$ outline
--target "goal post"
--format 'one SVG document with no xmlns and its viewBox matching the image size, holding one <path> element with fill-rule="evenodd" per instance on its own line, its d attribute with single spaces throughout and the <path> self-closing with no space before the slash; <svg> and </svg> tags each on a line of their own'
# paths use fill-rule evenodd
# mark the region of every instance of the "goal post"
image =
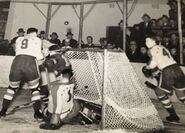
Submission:
<svg viewBox="0 0 185 133">
<path fill-rule="evenodd" d="M 105 116 L 105 90 L 106 82 L 105 82 L 107 75 L 105 74 L 108 74 L 104 72 L 108 71 L 106 69 L 107 67 L 106 66 L 107 58 L 104 57 L 107 55 L 107 49 L 105 49 L 104 52 L 103 68 L 102 77 L 103 77 L 102 90 L 102 95 L 101 93 L 102 99 L 102 110 L 101 115 L 102 113 L 100 128 L 102 131 L 105 127 L 105 118 L 104 120 Z"/>
<path fill-rule="evenodd" d="M 159 130 L 164 128 L 162 121 L 159 116 L 157 111 L 151 101 L 147 93 L 146 94 L 144 83 L 141 82 L 132 66 L 124 52 L 113 51 L 103 50 L 105 51 L 83 50 L 71 50 L 66 52 L 66 56 L 70 59 L 74 73 L 74 79 L 77 85 L 77 90 L 75 94 L 76 98 L 91 102 L 102 106 L 102 114 L 101 129 L 124 129 L 134 131 L 148 131 Z"/>
</svg>

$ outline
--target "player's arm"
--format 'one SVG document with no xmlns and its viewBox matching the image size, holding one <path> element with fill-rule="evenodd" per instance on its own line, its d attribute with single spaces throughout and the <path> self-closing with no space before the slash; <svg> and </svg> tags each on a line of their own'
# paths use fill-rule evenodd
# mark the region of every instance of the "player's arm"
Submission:
<svg viewBox="0 0 185 133">
<path fill-rule="evenodd" d="M 16 40 L 15 44 L 16 42 L 16 44 L 23 40 L 23 37 L 18 37 Z"/>
<path fill-rule="evenodd" d="M 37 46 L 37 47 L 40 51 L 40 53 L 38 53 L 36 59 L 37 57 L 38 65 L 39 65 L 43 64 L 44 60 L 44 57 L 42 49 L 42 43 L 41 39 L 37 38 L 35 38 L 35 46 Z"/>
<path fill-rule="evenodd" d="M 61 54 L 62 58 L 65 62 L 65 66 L 67 67 L 71 66 L 71 64 L 69 60 L 66 56 L 62 54 L 62 56 Z"/>
<path fill-rule="evenodd" d="M 147 66 L 146 64 L 146 69 L 153 69 L 157 67 L 157 60 L 156 62 L 155 58 L 152 58 L 148 64 Z"/>
<path fill-rule="evenodd" d="M 169 50 L 168 50 L 164 47 L 162 46 L 163 55 L 166 56 L 168 56 L 168 58 L 173 60 L 173 58 L 170 53 Z"/>
<path fill-rule="evenodd" d="M 157 67 L 158 63 L 157 62 L 156 49 L 152 48 L 154 49 L 150 49 L 148 52 L 148 53 L 150 56 L 150 60 L 148 64 L 146 65 L 146 69 L 153 69 Z"/>
<path fill-rule="evenodd" d="M 48 49 L 46 42 L 47 44 L 47 40 L 42 40 L 42 52 L 44 56 L 45 59 L 49 54 L 49 47 Z"/>
<path fill-rule="evenodd" d="M 23 37 L 20 37 L 16 39 L 15 46 L 15 52 L 16 50 L 16 49 L 22 45 Z"/>
</svg>

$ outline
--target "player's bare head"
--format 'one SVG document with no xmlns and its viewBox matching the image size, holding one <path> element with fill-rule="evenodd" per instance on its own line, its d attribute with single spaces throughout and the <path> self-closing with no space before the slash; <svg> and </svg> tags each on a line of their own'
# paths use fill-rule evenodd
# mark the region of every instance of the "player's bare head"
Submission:
<svg viewBox="0 0 185 133">
<path fill-rule="evenodd" d="M 146 37 L 145 41 L 147 48 L 151 48 L 156 45 L 158 44 L 158 42 L 156 36 L 149 36 L 147 37 Z"/>
<path fill-rule="evenodd" d="M 27 29 L 27 34 L 36 33 L 38 32 L 38 29 L 32 27 Z"/>
</svg>

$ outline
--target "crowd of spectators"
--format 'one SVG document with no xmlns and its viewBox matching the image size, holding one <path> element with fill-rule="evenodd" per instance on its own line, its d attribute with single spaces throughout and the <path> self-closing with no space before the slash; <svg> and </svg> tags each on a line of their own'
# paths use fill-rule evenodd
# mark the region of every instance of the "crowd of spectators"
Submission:
<svg viewBox="0 0 185 133">
<path fill-rule="evenodd" d="M 56 32 L 52 32 L 49 37 L 48 39 L 45 31 L 40 31 L 40 34 L 39 32 L 38 36 L 42 41 L 43 43 L 43 47 L 47 47 L 50 50 L 57 50 L 63 48 L 74 48 L 91 49 L 103 49 L 107 48 L 108 49 L 112 49 L 116 46 L 108 43 L 108 39 L 104 37 L 100 38 L 99 43 L 100 44 L 94 44 L 93 39 L 93 37 L 89 35 L 90 36 L 87 36 L 85 41 L 82 41 L 81 47 L 80 45 L 79 47 L 78 41 L 73 38 L 73 33 L 70 31 L 69 30 L 66 34 L 66 37 L 62 40 L 60 40 L 58 35 Z M 12 39 L 11 39 L 10 43 L 8 40 L 4 40 L 3 38 L 0 38 L 0 55 L 10 55 L 14 56 L 15 54 L 15 46 L 16 40 L 17 38 L 25 35 L 25 32 L 23 28 L 19 28 L 17 32 L 17 36 Z"/>
<path fill-rule="evenodd" d="M 179 45 L 177 17 L 177 2 L 174 0 L 169 0 L 167 4 L 168 4 L 170 8 L 169 13 L 168 15 L 161 15 L 161 17 L 157 19 L 151 18 L 148 14 L 144 14 L 142 17 L 142 22 L 136 24 L 131 27 L 128 27 L 127 30 L 128 32 L 126 38 L 127 42 L 126 43 L 126 51 L 125 51 L 128 57 L 131 62 L 142 62 L 144 63 L 149 61 L 149 58 L 147 53 L 147 49 L 145 46 L 145 38 L 149 35 L 154 34 L 158 37 L 157 38 L 161 45 L 165 46 L 171 53 L 174 59 L 179 63 L 180 59 L 179 54 L 180 48 L 179 50 Z M 94 49 L 123 49 L 123 22 L 122 20 L 118 23 L 119 27 L 119 30 L 117 34 L 117 39 L 116 44 L 113 44 L 109 43 L 109 39 L 105 37 L 101 37 L 99 40 L 99 44 L 94 44 L 94 40 L 93 36 L 89 35 L 86 38 L 86 40 L 83 40 L 81 46 L 79 46 L 78 41 L 73 38 L 73 34 L 70 30 L 66 33 L 66 37 L 62 40 L 60 40 L 58 35 L 56 32 L 52 32 L 49 37 L 48 39 L 45 32 L 46 31 L 40 31 L 40 34 L 38 36 L 49 49 L 50 50 L 55 50 L 63 48 L 71 48 Z M 15 54 L 14 47 L 15 42 L 18 37 L 23 36 L 24 36 L 25 32 L 23 28 L 19 28 L 17 32 L 17 36 L 13 38 L 10 42 L 10 44 L 8 40 L 3 40 L 3 38 L 0 38 L 0 54 L 3 55 L 13 55 Z M 184 24 L 185 16 L 185 6 L 183 2 L 182 4 L 182 24 L 183 29 L 185 28 Z M 184 50 L 183 48 L 184 60 L 184 64 L 185 62 L 185 36 L 183 33 L 183 42 Z"/>
<path fill-rule="evenodd" d="M 157 19 L 152 18 L 147 14 L 143 14 L 142 19 L 143 21 L 137 24 L 133 25 L 133 27 L 129 27 L 130 34 L 127 35 L 128 40 L 127 45 L 127 49 L 126 53 L 131 62 L 146 62 L 150 59 L 147 55 L 145 44 L 145 38 L 150 35 L 156 35 L 157 38 L 159 43 L 167 48 L 170 52 L 172 56 L 177 62 L 178 63 L 180 63 L 180 47 L 178 33 L 177 6 L 177 2 L 174 0 L 169 0 L 167 4 L 168 4 L 170 8 L 168 17 L 167 15 L 162 15 Z M 185 62 L 185 36 L 184 32 L 185 24 L 184 26 L 185 14 L 185 5 L 183 2 L 182 5 L 182 16 L 183 40 L 183 44 L 184 64 Z"/>
</svg>

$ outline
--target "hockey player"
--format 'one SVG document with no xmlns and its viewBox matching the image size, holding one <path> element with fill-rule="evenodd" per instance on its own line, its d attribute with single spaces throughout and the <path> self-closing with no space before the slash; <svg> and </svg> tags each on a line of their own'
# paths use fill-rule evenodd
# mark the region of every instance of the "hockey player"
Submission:
<svg viewBox="0 0 185 133">
<path fill-rule="evenodd" d="M 40 76 L 38 69 L 38 60 L 42 60 L 43 56 L 42 49 L 41 50 L 42 45 L 41 41 L 37 36 L 37 29 L 35 28 L 29 28 L 27 31 L 27 35 L 24 37 L 19 37 L 16 41 L 16 46 L 15 44 L 16 51 L 16 55 L 11 66 L 10 74 L 9 75 L 9 79 L 10 83 L 6 93 L 5 94 L 3 99 L 2 108 L 0 112 L 0 117 L 4 117 L 10 104 L 13 99 L 16 92 L 20 87 L 21 82 L 27 83 L 29 91 L 30 89 L 31 91 L 32 96 L 31 100 L 35 103 L 33 103 L 34 113 L 34 118 L 38 119 L 42 119 L 42 114 L 40 111 L 40 105 L 41 107 L 40 100 L 40 93 L 38 89 Z"/>
<path fill-rule="evenodd" d="M 50 83 L 49 88 L 50 95 L 49 96 L 48 109 L 46 114 L 49 119 L 49 123 L 41 124 L 40 127 L 41 129 L 54 130 L 60 128 L 61 124 L 62 124 L 62 120 L 69 116 L 73 108 L 73 96 L 74 84 L 71 80 L 72 75 L 73 75 L 71 66 L 69 62 L 65 56 L 60 54 L 53 54 L 55 55 L 51 55 L 50 59 L 45 61 L 45 66 L 48 68 L 52 67 L 54 70 L 57 76 L 59 76 L 58 80 L 54 81 L 55 82 Z"/>
<path fill-rule="evenodd" d="M 161 90 L 158 86 L 154 85 L 151 83 L 147 81 L 144 83 L 150 88 L 154 90 L 156 95 L 158 99 L 169 114 L 170 115 L 166 117 L 166 120 L 170 122 L 175 124 L 180 122 L 178 121 L 180 120 L 179 117 L 176 112 L 174 106 L 173 106 L 171 101 L 169 97 L 169 95 L 173 95 L 171 94 L 169 94 L 163 90 Z M 150 70 L 146 69 L 146 67 L 143 67 L 142 72 L 143 70 L 144 75 L 148 78 L 154 78 L 156 79 L 158 84 L 159 84 L 160 74 L 161 74 L 160 71 L 156 70 L 158 69 Z"/>
<path fill-rule="evenodd" d="M 45 61 L 44 66 L 45 66 L 49 69 L 53 69 L 54 72 L 57 78 L 57 80 L 51 83 L 50 83 L 49 87 L 50 93 L 49 97 L 48 106 L 45 110 L 44 113 L 45 119 L 43 120 L 47 123 L 41 124 L 40 127 L 41 129 L 54 130 L 59 128 L 64 124 L 73 122 L 77 122 L 83 124 L 87 124 L 91 123 L 91 121 L 89 117 L 83 112 L 84 102 L 77 100 L 73 98 L 74 83 L 71 76 L 73 75 L 71 65 L 68 59 L 62 54 L 54 52 L 52 52 L 50 57 Z"/>
<path fill-rule="evenodd" d="M 170 54 L 170 53 L 166 48 L 162 46 L 157 44 L 157 41 L 155 37 L 156 36 L 146 37 L 146 45 L 149 50 L 150 58 L 150 63 L 144 68 L 150 70 L 156 68 L 160 70 L 161 72 L 159 83 L 158 87 L 165 92 L 165 96 L 164 93 L 162 91 L 159 93 L 162 93 L 160 99 L 163 100 L 164 103 L 169 103 L 169 102 L 168 97 L 167 99 L 166 94 L 169 95 L 173 93 L 174 90 L 178 99 L 184 104 L 185 104 L 185 76 L 183 72 L 176 62 L 172 57 Z M 173 106 L 170 111 L 169 109 L 169 112 L 171 112 L 169 117 L 165 118 L 169 121 L 174 121 L 178 122 L 179 120 L 179 118 L 174 111 Z M 169 108 L 171 105 L 169 104 Z"/>
<path fill-rule="evenodd" d="M 40 128 L 43 129 L 47 129 L 54 130 L 60 128 L 61 125 L 62 127 L 62 120 L 66 118 L 69 115 L 73 108 L 73 90 L 75 85 L 71 81 L 70 79 L 72 75 L 72 71 L 69 67 L 69 69 L 65 69 L 62 71 L 62 75 L 59 80 L 54 82 L 50 84 L 50 93 L 48 107 L 48 114 L 52 115 L 51 116 L 49 123 L 43 124 L 40 125 Z"/>
</svg>

